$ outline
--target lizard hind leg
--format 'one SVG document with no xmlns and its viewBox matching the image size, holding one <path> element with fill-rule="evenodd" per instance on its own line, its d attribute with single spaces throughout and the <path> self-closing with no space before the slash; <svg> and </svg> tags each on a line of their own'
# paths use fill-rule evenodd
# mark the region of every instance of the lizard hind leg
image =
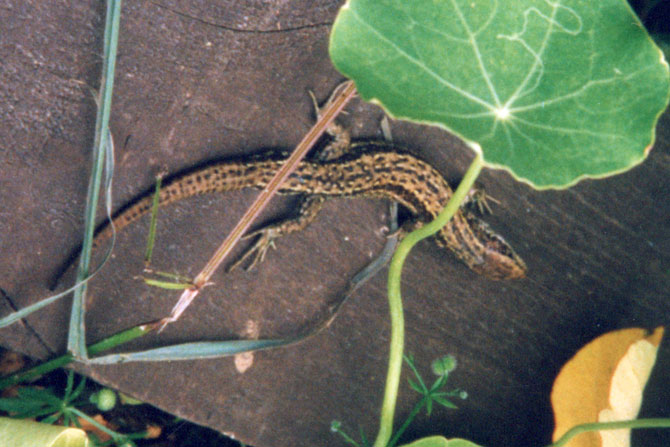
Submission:
<svg viewBox="0 0 670 447">
<path fill-rule="evenodd" d="M 251 261 L 244 270 L 252 270 L 258 264 L 263 261 L 270 247 L 275 248 L 274 240 L 286 235 L 303 230 L 315 219 L 322 207 L 325 201 L 325 197 L 317 195 L 312 195 L 304 198 L 301 203 L 299 210 L 298 215 L 261 228 L 245 235 L 243 239 L 257 238 L 253 245 L 249 247 L 235 263 L 230 266 L 227 270 L 229 272 L 239 267 L 250 259 Z"/>
<path fill-rule="evenodd" d="M 239 267 L 250 259 L 252 260 L 244 270 L 250 270 L 264 260 L 269 248 L 275 248 L 274 241 L 285 235 L 303 230 L 315 219 L 327 198 L 317 195 L 305 195 L 300 202 L 298 215 L 261 228 L 245 235 L 243 239 L 257 238 L 253 245 L 248 248 L 237 261 L 228 268 L 229 272 Z M 327 128 L 327 132 L 333 139 L 315 154 L 315 159 L 319 161 L 329 161 L 339 158 L 351 150 L 351 137 L 348 131 L 338 123 L 334 122 Z M 320 108 L 313 93 L 309 91 L 317 119 L 321 118 L 321 110 L 327 108 L 340 91 L 344 83 L 337 86 L 324 105 Z"/>
</svg>

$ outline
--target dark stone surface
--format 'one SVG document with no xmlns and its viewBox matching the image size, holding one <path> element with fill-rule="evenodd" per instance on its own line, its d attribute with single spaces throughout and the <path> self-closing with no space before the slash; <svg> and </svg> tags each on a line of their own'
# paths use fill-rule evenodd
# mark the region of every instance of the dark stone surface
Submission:
<svg viewBox="0 0 670 447">
<path fill-rule="evenodd" d="M 482 445 L 547 445 L 553 426 L 548 394 L 558 369 L 578 348 L 603 332 L 630 326 L 652 327 L 669 322 L 670 248 L 667 192 L 670 187 L 670 121 L 666 115 L 659 124 L 657 145 L 645 163 L 624 174 L 600 181 L 585 181 L 568 191 L 536 192 L 499 171 L 484 171 L 480 181 L 499 202 L 488 222 L 511 242 L 530 267 L 529 279 L 507 283 L 491 282 L 474 274 L 430 242 L 422 242 L 412 254 L 403 276 L 408 351 L 427 375 L 431 359 L 446 353 L 455 354 L 460 364 L 450 383 L 470 393 L 458 411 L 439 410 L 417 422 L 415 435 L 434 433 L 469 438 Z M 116 208 L 151 186 L 155 174 L 164 168 L 171 173 L 213 158 L 294 146 L 312 123 L 309 88 L 322 100 L 341 79 L 327 58 L 327 36 L 338 5 L 326 0 L 279 2 L 125 1 L 111 126 L 117 150 L 114 202 Z M 47 284 L 81 238 L 95 107 L 85 84 L 97 87 L 104 9 L 99 2 L 77 2 L 67 8 L 51 2 L 7 1 L 0 4 L 0 167 L 0 229 L 1 315 L 48 296 Z M 354 433 L 360 424 L 370 437 L 374 435 L 385 375 L 389 326 L 383 273 L 357 292 L 327 330 L 297 346 L 255 354 L 252 367 L 239 373 L 233 359 L 120 365 L 84 369 L 91 377 L 187 419 L 218 429 L 252 445 L 342 445 L 328 429 L 331 419 L 339 419 Z M 386 207 L 381 201 L 331 200 L 318 220 L 305 232 L 281 240 L 255 272 L 216 273 L 214 281 L 178 321 L 161 334 L 132 343 L 136 349 L 182 341 L 246 336 L 251 323 L 266 337 L 296 333 L 321 318 L 327 305 L 337 300 L 350 277 L 382 247 Z M 90 341 L 168 313 L 178 294 L 152 289 L 133 279 L 141 269 L 146 220 L 120 234 L 114 257 L 91 285 L 87 321 Z M 199 198 L 161 210 L 154 264 L 160 270 L 195 275 L 254 197 L 252 191 Z M 62 301 L 0 332 L 0 343 L 41 359 L 65 349 L 69 302 Z M 394 138 L 456 181 L 470 159 L 463 145 L 442 131 L 398 123 L 393 126 Z M 645 403 L 644 414 L 670 417 L 668 377 L 670 350 L 666 342 Z M 380 111 L 356 101 L 343 119 L 358 136 L 377 136 Z M 397 418 L 406 415 L 417 397 L 403 384 Z M 668 444 L 667 432 L 638 433 L 645 446 Z M 277 198 L 265 218 L 285 215 L 294 201 Z"/>
</svg>

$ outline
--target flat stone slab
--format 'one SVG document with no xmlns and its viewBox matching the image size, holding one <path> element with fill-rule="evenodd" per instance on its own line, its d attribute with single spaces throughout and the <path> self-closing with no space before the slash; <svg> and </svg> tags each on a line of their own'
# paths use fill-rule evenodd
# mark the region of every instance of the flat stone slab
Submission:
<svg viewBox="0 0 670 447">
<path fill-rule="evenodd" d="M 585 181 L 567 191 L 536 192 L 499 171 L 485 171 L 479 180 L 497 201 L 486 221 L 512 244 L 530 267 L 527 280 L 494 283 L 473 273 L 432 242 L 422 242 L 411 255 L 403 275 L 408 351 L 428 378 L 432 359 L 450 352 L 460 362 L 449 382 L 470 395 L 456 410 L 437 409 L 430 418 L 419 416 L 412 436 L 431 434 L 468 438 L 482 445 L 548 445 L 553 425 L 548 393 L 559 368 L 583 345 L 604 332 L 630 326 L 653 328 L 669 322 L 670 220 L 670 120 L 666 114 L 659 123 L 657 144 L 646 162 L 627 173 L 599 181 Z M 111 127 L 116 148 L 115 209 L 150 187 L 158 171 L 176 172 L 213 159 L 294 147 L 314 120 L 308 90 L 323 100 L 342 79 L 327 60 L 327 39 L 339 2 L 298 0 L 289 2 L 124 2 Z M 76 2 L 65 10 L 49 2 L 25 1 L 0 8 L 3 31 L 0 78 L 0 204 L 0 316 L 49 296 L 52 278 L 80 242 L 95 113 L 90 91 L 81 83 L 98 86 L 104 8 L 100 2 Z M 235 359 L 77 367 L 92 378 L 177 415 L 218 430 L 257 447 L 281 445 L 343 445 L 329 430 L 331 420 L 339 419 L 352 435 L 360 428 L 374 438 L 385 377 L 389 327 L 384 271 L 356 292 L 327 329 L 300 344 Z M 330 200 L 318 220 L 305 231 L 280 240 L 262 265 L 251 272 L 219 273 L 178 322 L 127 347 L 140 349 L 178 342 L 292 335 L 324 319 L 330 305 L 339 301 L 351 276 L 376 256 L 383 245 L 388 217 L 385 202 L 360 199 Z M 146 218 L 119 234 L 113 257 L 91 284 L 88 300 L 88 339 L 93 342 L 118 331 L 168 314 L 179 294 L 151 288 L 139 281 L 148 222 Z M 254 191 L 201 197 L 160 210 L 154 268 L 195 276 L 253 199 Z M 65 351 L 70 300 L 65 300 L 0 331 L 0 344 L 43 359 Z M 393 139 L 432 164 L 450 180 L 459 180 L 471 157 L 462 143 L 442 131 L 394 122 Z M 670 370 L 670 344 L 664 343 L 644 404 L 643 415 L 670 418 L 670 388 L 664 379 Z M 342 120 L 356 136 L 379 137 L 380 110 L 355 100 Z M 635 432 L 634 443 L 647 446 L 668 445 L 668 431 Z M 419 398 L 403 380 L 397 412 L 399 422 Z M 279 197 L 264 215 L 266 221 L 289 214 L 296 200 Z"/>
</svg>

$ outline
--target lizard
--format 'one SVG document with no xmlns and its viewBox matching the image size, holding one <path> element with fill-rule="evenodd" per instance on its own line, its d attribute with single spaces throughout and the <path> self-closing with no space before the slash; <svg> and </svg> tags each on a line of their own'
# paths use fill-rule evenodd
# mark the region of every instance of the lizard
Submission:
<svg viewBox="0 0 670 447">
<path fill-rule="evenodd" d="M 327 197 L 369 197 L 393 200 L 405 207 L 415 219 L 403 226 L 402 232 L 418 227 L 436 217 L 453 193 L 447 181 L 435 168 L 395 144 L 382 140 L 368 140 L 352 141 L 348 132 L 335 123 L 329 130 L 334 140 L 313 158 L 300 162 L 296 170 L 280 188 L 279 194 L 298 194 L 306 196 L 297 216 L 250 233 L 246 237 L 257 237 L 257 241 L 233 267 L 237 266 L 249 256 L 254 257 L 250 267 L 263 260 L 267 250 L 277 238 L 303 229 L 315 218 Z M 466 206 L 462 206 L 449 223 L 435 235 L 437 244 L 448 249 L 472 270 L 492 280 L 524 278 L 527 269 L 525 264 L 508 243 Z M 200 194 L 229 192 L 249 188 L 263 189 L 285 160 L 286 153 L 277 152 L 239 159 L 219 162 L 168 178 L 159 192 L 159 207 Z M 112 218 L 113 227 L 118 231 L 150 212 L 153 201 L 153 192 L 149 191 L 119 210 Z M 104 224 L 95 235 L 94 247 L 113 234 L 112 225 Z"/>
</svg>

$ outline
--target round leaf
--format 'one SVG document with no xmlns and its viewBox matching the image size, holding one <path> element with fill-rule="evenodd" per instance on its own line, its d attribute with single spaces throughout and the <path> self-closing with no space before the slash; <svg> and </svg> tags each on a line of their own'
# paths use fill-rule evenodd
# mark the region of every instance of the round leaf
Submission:
<svg viewBox="0 0 670 447">
<path fill-rule="evenodd" d="M 429 437 L 422 438 L 411 443 L 400 447 L 480 447 L 480 446 L 470 441 L 462 439 L 456 438 L 451 439 L 447 439 L 441 436 L 433 436 Z"/>
<path fill-rule="evenodd" d="M 668 103 L 668 67 L 660 50 L 655 46 L 625 0 L 565 1 L 538 0 L 516 1 L 494 0 L 349 0 L 342 8 L 333 27 L 330 45 L 331 59 L 341 72 L 354 80 L 362 98 L 378 102 L 393 116 L 438 125 L 458 135 L 476 150 L 482 149 L 487 166 L 507 169 L 517 178 L 540 188 L 566 187 L 585 177 L 600 177 L 623 171 L 642 161 L 653 143 L 655 122 Z"/>
<path fill-rule="evenodd" d="M 655 362 L 658 349 L 665 330 L 660 326 L 650 336 L 645 329 L 632 328 L 615 331 L 602 335 L 582 348 L 564 365 L 555 381 L 552 390 L 551 399 L 555 420 L 554 442 L 575 425 L 586 423 L 636 419 L 641 405 L 643 391 Z M 569 442 L 570 447 L 625 447 L 630 445 L 630 430 L 616 430 L 581 434 Z"/>
<path fill-rule="evenodd" d="M 0 417 L 0 445 L 16 447 L 32 447 L 36 446 L 51 447 L 87 447 L 89 443 L 84 431 L 76 428 L 49 425 L 27 420 L 13 419 Z"/>
</svg>

